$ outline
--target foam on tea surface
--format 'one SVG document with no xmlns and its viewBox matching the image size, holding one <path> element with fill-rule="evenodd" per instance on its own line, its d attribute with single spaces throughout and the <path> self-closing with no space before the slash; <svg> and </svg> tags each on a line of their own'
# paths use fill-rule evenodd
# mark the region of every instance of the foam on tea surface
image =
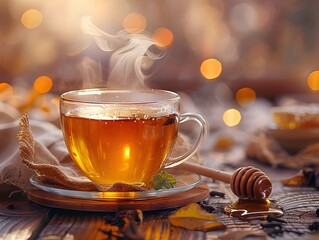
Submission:
<svg viewBox="0 0 319 240">
<path fill-rule="evenodd" d="M 121 108 L 121 106 L 108 106 L 106 107 L 102 105 L 97 107 L 89 107 L 85 109 L 76 109 L 72 111 L 65 113 L 66 116 L 70 116 L 100 120 L 115 119 L 126 119 L 130 118 L 141 119 L 148 119 L 166 116 L 175 112 L 168 106 L 164 106 L 159 109 L 157 108 L 153 110 L 152 109 L 146 110 L 138 106 L 133 105 L 128 109 Z"/>
</svg>

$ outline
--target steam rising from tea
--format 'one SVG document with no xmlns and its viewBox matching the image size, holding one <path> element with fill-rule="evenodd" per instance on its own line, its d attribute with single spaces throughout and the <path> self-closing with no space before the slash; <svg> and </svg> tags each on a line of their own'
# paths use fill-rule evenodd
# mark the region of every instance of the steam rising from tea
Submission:
<svg viewBox="0 0 319 240">
<path fill-rule="evenodd" d="M 186 160 L 197 150 L 201 139 L 205 132 L 205 123 L 197 115 L 187 114 L 184 120 L 189 121 L 196 119 L 202 130 L 199 139 L 191 150 L 173 159 L 169 158 L 177 138 L 181 119 L 180 110 L 180 97 L 175 93 L 162 90 L 135 90 L 139 88 L 146 88 L 144 80 L 147 76 L 147 71 L 161 55 L 151 51 L 155 43 L 149 36 L 138 34 L 132 34 L 125 31 L 121 31 L 115 35 L 108 34 L 95 26 L 90 17 L 84 17 L 82 23 L 82 31 L 92 37 L 101 51 L 112 53 L 110 58 L 108 82 L 106 88 L 100 88 L 72 91 L 63 94 L 61 101 L 61 124 L 66 144 L 71 157 L 78 167 L 94 183 L 100 186 L 112 184 L 116 182 L 123 182 L 131 184 L 146 184 L 163 168 L 174 166 Z M 88 69 L 101 70 L 93 65 L 91 61 L 86 61 Z"/>
<path fill-rule="evenodd" d="M 151 51 L 150 48 L 156 44 L 151 37 L 145 35 L 128 33 L 127 31 L 123 30 L 114 35 L 109 34 L 103 31 L 94 25 L 90 17 L 83 17 L 81 26 L 84 33 L 92 36 L 99 48 L 103 51 L 112 53 L 109 64 L 109 71 L 107 87 L 114 88 L 136 89 L 141 88 L 145 88 L 145 79 L 148 75 L 144 72 L 151 68 L 155 60 L 159 59 L 163 55 Z M 91 75 L 85 74 L 89 77 Z"/>
</svg>

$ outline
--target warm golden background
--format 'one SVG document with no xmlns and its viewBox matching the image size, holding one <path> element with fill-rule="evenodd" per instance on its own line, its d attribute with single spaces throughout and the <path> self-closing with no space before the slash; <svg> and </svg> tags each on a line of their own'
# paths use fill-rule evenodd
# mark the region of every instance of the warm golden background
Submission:
<svg viewBox="0 0 319 240">
<path fill-rule="evenodd" d="M 132 1 L 116 0 L 0 0 L 0 100 L 13 106 L 22 112 L 26 112 L 35 106 L 46 113 L 51 111 L 52 106 L 57 106 L 59 94 L 67 90 L 84 87 L 107 86 L 109 53 L 101 51 L 88 35 L 81 30 L 81 19 L 85 16 L 92 16 L 92 20 L 96 26 L 105 32 L 115 34 L 122 30 L 132 33 L 146 34 L 153 38 L 160 48 L 167 53 L 153 65 L 150 77 L 144 80 L 147 87 L 168 89 L 187 93 L 204 114 L 210 115 L 209 106 L 223 106 L 215 116 L 223 116 L 225 122 L 228 113 L 233 118 L 242 112 L 245 107 L 254 103 L 256 99 L 263 98 L 272 103 L 276 103 L 285 96 L 303 95 L 304 101 L 316 101 L 319 88 L 319 1 L 313 0 L 300 1 L 296 0 L 283 1 L 217 0 Z M 90 69 L 91 62 L 99 63 Z"/>
</svg>

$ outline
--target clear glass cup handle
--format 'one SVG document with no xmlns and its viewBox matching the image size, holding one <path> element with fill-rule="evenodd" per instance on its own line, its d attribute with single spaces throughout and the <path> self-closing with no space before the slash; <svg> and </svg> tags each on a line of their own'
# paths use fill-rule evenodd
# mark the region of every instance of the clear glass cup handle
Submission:
<svg viewBox="0 0 319 240">
<path fill-rule="evenodd" d="M 192 113 L 182 113 L 180 119 L 180 124 L 181 124 L 188 121 L 193 121 L 197 123 L 199 125 L 200 129 L 200 133 L 197 140 L 191 148 L 186 152 L 180 156 L 174 157 L 169 157 L 169 158 L 164 168 L 169 168 L 174 167 L 186 161 L 198 150 L 206 135 L 208 130 L 207 129 L 207 125 L 205 120 L 201 115 Z"/>
</svg>

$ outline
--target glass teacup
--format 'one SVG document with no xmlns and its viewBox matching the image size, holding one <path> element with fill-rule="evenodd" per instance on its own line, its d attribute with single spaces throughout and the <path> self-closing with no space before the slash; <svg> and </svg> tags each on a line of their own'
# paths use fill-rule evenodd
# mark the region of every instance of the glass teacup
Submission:
<svg viewBox="0 0 319 240">
<path fill-rule="evenodd" d="M 185 161 L 197 151 L 206 133 L 206 123 L 201 115 L 190 113 L 180 114 L 180 96 L 176 93 L 163 90 L 114 90 L 99 88 L 70 91 L 62 94 L 60 103 L 61 125 L 67 147 L 72 159 L 78 167 L 93 183 L 101 185 L 108 185 L 118 182 L 122 182 L 130 184 L 143 184 L 148 182 L 162 169 L 175 166 Z M 179 132 L 179 124 L 187 121 L 195 121 L 200 127 L 199 137 L 190 150 L 182 155 L 174 158 L 170 156 Z"/>
</svg>

